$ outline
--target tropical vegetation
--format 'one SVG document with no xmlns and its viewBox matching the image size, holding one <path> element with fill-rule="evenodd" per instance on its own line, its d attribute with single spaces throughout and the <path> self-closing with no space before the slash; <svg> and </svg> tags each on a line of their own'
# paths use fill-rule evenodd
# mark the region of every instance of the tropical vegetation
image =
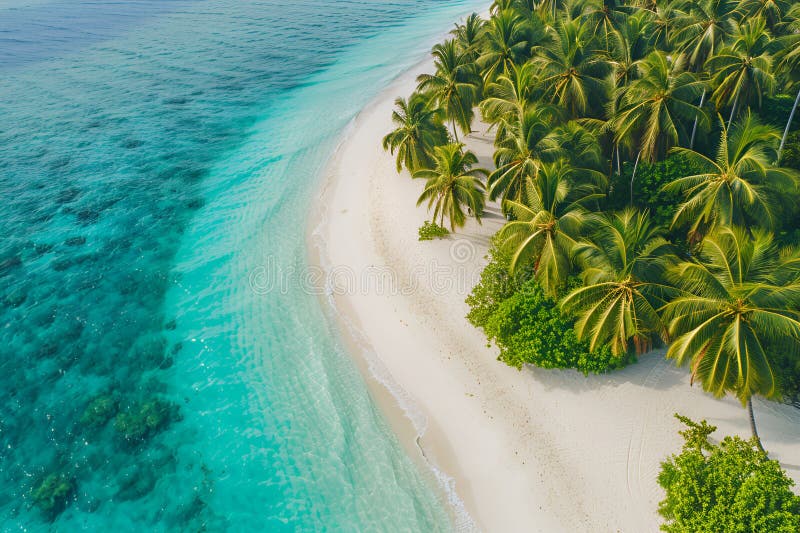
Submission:
<svg viewBox="0 0 800 533">
<path fill-rule="evenodd" d="M 792 490 L 794 483 L 781 468 L 778 462 L 770 459 L 758 446 L 755 439 L 745 440 L 739 437 L 726 436 L 719 444 L 712 444 L 709 437 L 717 428 L 704 421 L 698 423 L 679 415 L 675 416 L 688 427 L 680 432 L 684 439 L 683 449 L 663 462 L 658 481 L 667 494 L 658 507 L 665 522 L 660 529 L 670 533 L 691 533 L 703 531 L 728 532 L 742 531 L 780 533 L 792 533 L 800 531 L 800 496 L 795 495 Z"/>
<path fill-rule="evenodd" d="M 796 112 L 800 97 L 800 8 L 791 3 L 742 0 L 605 1 L 595 0 L 495 0 L 488 21 L 473 13 L 433 50 L 434 72 L 419 77 L 416 92 L 398 103 L 387 144 L 413 177 L 427 180 L 419 200 L 432 211 L 434 222 L 455 232 L 471 215 L 480 221 L 486 202 L 497 201 L 507 221 L 498 234 L 486 274 L 470 297 L 470 318 L 499 346 L 502 360 L 515 366 L 572 367 L 593 371 L 625 366 L 608 364 L 607 354 L 627 362 L 657 346 L 667 346 L 667 357 L 690 368 L 692 380 L 714 395 L 732 394 L 749 407 L 753 396 L 775 399 L 797 397 L 800 383 L 800 271 L 797 267 L 800 241 L 800 137 Z M 477 117 L 494 137 L 493 171 L 479 170 L 478 158 L 460 143 L 471 133 Z M 539 350 L 545 339 L 565 349 Z M 594 356 L 597 365 L 578 363 Z"/>
</svg>

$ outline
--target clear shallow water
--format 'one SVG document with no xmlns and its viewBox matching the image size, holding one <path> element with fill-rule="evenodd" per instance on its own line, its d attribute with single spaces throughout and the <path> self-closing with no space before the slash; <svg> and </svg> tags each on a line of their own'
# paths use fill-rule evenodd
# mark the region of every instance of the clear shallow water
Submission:
<svg viewBox="0 0 800 533">
<path fill-rule="evenodd" d="M 305 268 L 305 220 L 316 196 L 317 177 L 344 126 L 393 76 L 410 66 L 458 16 L 483 4 L 470 0 L 322 1 L 141 1 L 131 3 L 17 0 L 0 2 L 0 294 L 0 522 L 3 530 L 281 530 L 447 530 L 449 517 L 435 496 L 432 482 L 411 464 L 371 403 L 365 387 L 325 319 L 316 297 L 289 283 L 287 290 L 253 291 L 252 281 L 265 265 L 287 273 Z M 40 510 L 49 493 L 42 486 L 63 490 L 48 513 Z"/>
</svg>

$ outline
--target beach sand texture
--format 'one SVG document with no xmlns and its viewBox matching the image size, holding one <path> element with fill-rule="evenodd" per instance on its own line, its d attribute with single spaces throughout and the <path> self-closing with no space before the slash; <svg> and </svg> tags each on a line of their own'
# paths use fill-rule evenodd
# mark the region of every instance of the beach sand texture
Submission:
<svg viewBox="0 0 800 533">
<path fill-rule="evenodd" d="M 379 400 L 408 450 L 415 450 L 416 431 L 422 433 L 418 443 L 426 460 L 452 478 L 455 490 L 478 527 L 485 531 L 610 531 L 641 532 L 658 531 L 657 503 L 664 496 L 656 480 L 661 460 L 680 449 L 676 412 L 717 425 L 716 440 L 727 434 L 750 435 L 746 412 L 734 398 L 716 399 L 689 384 L 689 373 L 664 359 L 663 352 L 644 355 L 638 363 L 609 375 L 584 377 L 580 372 L 527 368 L 520 372 L 497 361 L 497 348 L 488 346 L 483 333 L 468 323 L 465 299 L 483 267 L 490 237 L 504 223 L 497 205 L 489 205 L 482 226 L 471 219 L 466 227 L 445 239 L 419 243 L 416 229 L 430 217 L 424 207 L 414 207 L 423 183 L 396 173 L 393 157 L 381 149 L 380 140 L 392 128 L 390 115 L 395 97 L 409 95 L 419 73 L 433 70 L 428 60 L 402 76 L 362 111 L 346 134 L 323 178 L 323 196 L 311 236 L 312 253 L 332 276 L 330 299 L 345 329 L 376 378 L 367 373 L 377 397 L 385 385 L 403 405 L 407 415 Z M 800 479 L 800 410 L 782 405 L 756 400 L 756 418 L 764 445 L 795 480 Z M 492 134 L 478 123 L 465 144 L 479 156 L 482 167 L 491 168 Z M 414 432 L 402 417 L 414 418 Z"/>
</svg>

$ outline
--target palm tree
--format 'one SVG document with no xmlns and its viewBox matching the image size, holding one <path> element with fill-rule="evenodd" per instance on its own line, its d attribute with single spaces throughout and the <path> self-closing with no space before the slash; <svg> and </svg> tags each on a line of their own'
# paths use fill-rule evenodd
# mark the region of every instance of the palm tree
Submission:
<svg viewBox="0 0 800 533">
<path fill-rule="evenodd" d="M 655 0 L 650 7 L 646 8 L 652 13 L 652 20 L 649 34 L 651 38 L 652 45 L 659 49 L 667 51 L 671 50 L 673 42 L 673 35 L 676 24 L 676 19 L 685 14 L 678 8 L 673 0 Z"/>
<path fill-rule="evenodd" d="M 666 266 L 672 261 L 671 245 L 661 236 L 661 231 L 650 219 L 648 213 L 629 208 L 623 211 L 595 217 L 585 224 L 596 226 L 589 239 L 579 242 L 572 251 L 583 268 L 582 278 L 585 285 L 566 295 L 561 305 L 564 310 L 577 315 L 575 330 L 580 339 L 589 341 L 591 351 L 607 343 L 615 355 L 621 356 L 628 352 L 631 341 L 639 354 L 648 350 L 655 336 L 666 339 L 666 331 L 657 310 L 665 304 L 671 289 L 661 282 Z"/>
<path fill-rule="evenodd" d="M 610 42 L 609 56 L 613 66 L 615 87 L 624 87 L 639 74 L 637 65 L 653 48 L 653 39 L 652 32 L 654 15 L 645 10 L 639 10 L 621 19 L 617 29 L 611 37 Z"/>
<path fill-rule="evenodd" d="M 553 138 L 556 144 L 561 147 L 561 152 L 575 170 L 574 176 L 581 183 L 590 184 L 604 190 L 608 184 L 607 176 L 602 171 L 607 162 L 604 157 L 597 136 L 577 121 L 572 120 L 557 127 L 553 130 Z"/>
<path fill-rule="evenodd" d="M 574 171 L 564 159 L 553 163 L 545 164 L 536 176 L 526 181 L 521 201 L 508 200 L 505 208 L 514 215 L 514 220 L 506 224 L 499 233 L 502 245 L 512 253 L 511 266 L 512 273 L 520 263 L 533 263 L 535 276 L 545 293 L 554 298 L 564 285 L 571 270 L 570 253 L 579 236 L 585 212 L 581 204 L 605 196 L 594 192 L 592 187 L 585 185 L 575 185 L 572 175 Z"/>
<path fill-rule="evenodd" d="M 451 39 L 434 46 L 432 52 L 436 71 L 435 75 L 423 74 L 418 77 L 418 90 L 429 95 L 443 111 L 444 115 L 452 124 L 454 136 L 458 139 L 456 126 L 460 127 L 464 133 L 471 132 L 471 123 L 474 116 L 473 107 L 477 100 L 480 79 L 475 70 L 475 66 L 459 49 L 457 42 Z"/>
<path fill-rule="evenodd" d="M 539 71 L 540 82 L 546 89 L 550 100 L 568 110 L 572 117 L 584 116 L 594 102 L 601 111 L 605 102 L 606 90 L 605 78 L 611 69 L 610 61 L 594 49 L 594 35 L 590 21 L 561 19 L 552 31 L 553 37 L 552 41 L 536 48 L 533 60 Z"/>
<path fill-rule="evenodd" d="M 411 172 L 432 162 L 431 153 L 434 146 L 447 142 L 447 131 L 438 118 L 438 110 L 431 108 L 428 100 L 423 95 L 413 92 L 407 101 L 400 97 L 395 100 L 395 109 L 392 114 L 392 121 L 397 128 L 383 138 L 383 148 L 390 151 L 393 156 L 397 151 L 396 165 L 399 173 L 404 165 Z"/>
<path fill-rule="evenodd" d="M 482 53 L 477 61 L 483 74 L 483 78 L 487 84 L 496 80 L 498 76 L 509 73 L 514 65 L 523 62 L 526 58 L 526 53 L 529 47 L 521 18 L 513 9 L 502 9 L 494 15 L 486 27 Z"/>
<path fill-rule="evenodd" d="M 418 206 L 428 200 L 428 209 L 434 207 L 433 220 L 439 219 L 439 224 L 443 227 L 445 215 L 449 218 L 451 230 L 464 225 L 466 217 L 462 206 L 466 205 L 475 215 L 479 223 L 484 204 L 484 188 L 480 178 L 487 176 L 487 171 L 480 168 L 473 168 L 478 161 L 476 156 L 470 151 L 463 152 L 463 145 L 457 142 L 435 147 L 433 154 L 435 163 L 433 167 L 420 169 L 414 172 L 413 177 L 427 180 L 425 187 L 417 202 Z"/>
<path fill-rule="evenodd" d="M 534 99 L 535 92 L 537 88 L 535 81 L 535 72 L 532 64 L 528 62 L 521 65 L 514 65 L 509 73 L 500 75 L 497 80 L 486 87 L 485 97 L 480 106 L 484 119 L 490 122 L 496 123 L 502 120 L 508 120 L 522 113 Z"/>
<path fill-rule="evenodd" d="M 760 109 L 762 95 L 771 96 L 775 86 L 775 79 L 772 69 L 773 59 L 770 50 L 772 39 L 766 27 L 766 23 L 763 17 L 757 17 L 744 21 L 736 26 L 732 36 L 731 44 L 721 49 L 719 53 L 708 60 L 708 67 L 715 71 L 714 82 L 716 86 L 712 96 L 718 108 L 731 105 L 731 112 L 728 121 L 729 128 L 741 103 L 748 104 L 755 99 Z"/>
<path fill-rule="evenodd" d="M 701 125 L 708 126 L 707 118 L 697 106 L 692 103 L 699 98 L 705 85 L 693 74 L 684 70 L 682 59 L 671 62 L 663 51 L 654 51 L 636 65 L 642 76 L 630 82 L 628 86 L 622 88 L 622 95 L 620 99 L 620 108 L 612 121 L 612 126 L 616 133 L 617 142 L 629 137 L 639 138 L 633 143 L 645 161 L 654 161 L 683 138 L 688 140 L 689 132 L 686 126 L 696 116 L 701 117 Z"/>
<path fill-rule="evenodd" d="M 739 6 L 739 10 L 742 14 L 743 20 L 756 17 L 764 17 L 771 32 L 775 30 L 780 26 L 784 16 L 789 10 L 792 5 L 792 0 L 742 0 Z"/>
<path fill-rule="evenodd" d="M 760 395 L 768 398 L 777 395 L 776 379 L 771 352 L 767 347 L 778 345 L 795 353 L 800 349 L 800 257 L 797 249 L 781 251 L 774 243 L 772 235 L 759 230 L 751 233 L 736 227 L 723 227 L 717 232 L 706 237 L 695 261 L 679 263 L 671 273 L 671 279 L 683 293 L 665 306 L 663 315 L 673 341 L 666 355 L 681 365 L 690 364 L 693 381 L 699 378 L 704 389 L 718 397 L 732 391 L 748 409 L 753 436 L 758 439 L 752 408 L 752 395 Z"/>
<path fill-rule="evenodd" d="M 558 110 L 545 104 L 530 106 L 508 123 L 503 124 L 496 138 L 496 150 L 494 156 L 496 170 L 490 174 L 487 183 L 490 199 L 494 200 L 501 196 L 505 199 L 519 199 L 525 180 L 536 175 L 544 163 L 557 159 L 561 152 L 556 139 L 552 133 L 552 125 Z"/>
<path fill-rule="evenodd" d="M 675 29 L 672 34 L 672 39 L 678 49 L 687 56 L 687 63 L 690 70 L 700 71 L 708 58 L 714 56 L 727 38 L 730 24 L 736 14 L 737 0 L 686 0 L 680 3 L 682 9 L 675 18 Z"/>
<path fill-rule="evenodd" d="M 686 148 L 675 148 L 675 152 L 682 153 L 692 162 L 705 170 L 701 173 L 680 178 L 664 186 L 664 190 L 683 194 L 686 199 L 675 214 L 672 227 L 690 223 L 689 237 L 696 238 L 717 227 L 735 225 L 749 227 L 755 222 L 770 229 L 774 223 L 771 195 L 782 188 L 788 189 L 795 185 L 796 173 L 792 170 L 773 166 L 778 135 L 774 128 L 759 123 L 755 116 L 749 113 L 729 131 L 720 117 L 721 129 L 719 145 L 715 159 Z"/>
<path fill-rule="evenodd" d="M 476 61 L 479 54 L 486 23 L 477 13 L 471 13 L 465 20 L 463 24 L 459 25 L 457 24 L 455 29 L 450 32 L 454 36 L 462 54 L 463 54 L 472 62 Z"/>
<path fill-rule="evenodd" d="M 598 38 L 602 44 L 602 49 L 608 52 L 610 52 L 616 39 L 620 26 L 628 16 L 621 10 L 624 8 L 622 0 L 580 0 L 573 3 L 573 6 L 580 6 L 580 13 L 576 13 L 573 18 L 584 17 L 594 23 L 594 33 Z"/>
</svg>

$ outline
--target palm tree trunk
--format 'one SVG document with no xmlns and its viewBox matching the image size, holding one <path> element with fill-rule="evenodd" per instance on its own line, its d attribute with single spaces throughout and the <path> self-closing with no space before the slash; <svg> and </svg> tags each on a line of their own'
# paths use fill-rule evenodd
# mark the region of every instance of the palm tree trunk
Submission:
<svg viewBox="0 0 800 533">
<path fill-rule="evenodd" d="M 761 443 L 760 438 L 758 434 L 756 425 L 754 417 L 752 402 L 752 398 L 748 398 L 747 405 L 748 412 L 749 416 L 749 421 L 752 434 L 756 441 L 757 446 L 761 452 L 765 451 Z"/>
<path fill-rule="evenodd" d="M 617 144 L 616 147 L 617 167 L 617 174 L 621 176 L 621 161 L 619 148 L 619 144 Z"/>
<path fill-rule="evenodd" d="M 798 89 L 797 97 L 796 98 L 791 112 L 788 119 L 786 127 L 784 131 L 778 152 L 777 157 L 777 161 L 780 162 L 782 151 L 784 147 L 786 139 L 790 130 L 791 124 L 798 106 L 798 103 L 800 103 L 800 89 Z"/>
<path fill-rule="evenodd" d="M 735 113 L 737 109 L 739 97 L 741 91 L 737 91 L 736 96 L 734 100 L 729 119 L 727 125 L 727 129 L 730 129 L 732 121 L 735 115 Z"/>
<path fill-rule="evenodd" d="M 694 122 L 692 131 L 691 136 L 689 149 L 693 149 L 693 146 L 696 134 L 697 127 L 699 115 L 696 115 Z M 699 108 L 702 109 L 706 93 L 706 91 L 704 88 L 700 101 Z"/>
<path fill-rule="evenodd" d="M 637 155 L 635 162 L 631 179 L 630 184 L 630 205 L 633 206 L 633 193 L 634 183 L 635 177 L 639 162 L 641 154 L 641 149 Z"/>
<path fill-rule="evenodd" d="M 456 143 L 459 143 L 456 126 L 455 119 L 452 119 L 451 121 L 453 132 L 455 139 Z"/>
</svg>

